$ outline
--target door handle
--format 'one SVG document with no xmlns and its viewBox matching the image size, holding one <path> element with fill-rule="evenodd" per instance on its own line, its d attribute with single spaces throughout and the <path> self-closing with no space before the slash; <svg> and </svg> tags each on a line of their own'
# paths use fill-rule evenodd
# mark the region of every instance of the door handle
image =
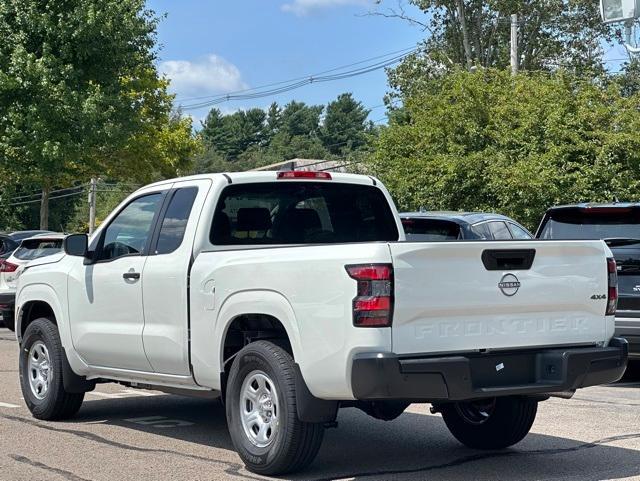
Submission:
<svg viewBox="0 0 640 481">
<path fill-rule="evenodd" d="M 140 273 L 136 272 L 126 272 L 122 274 L 122 277 L 127 280 L 136 280 L 140 279 Z"/>
</svg>

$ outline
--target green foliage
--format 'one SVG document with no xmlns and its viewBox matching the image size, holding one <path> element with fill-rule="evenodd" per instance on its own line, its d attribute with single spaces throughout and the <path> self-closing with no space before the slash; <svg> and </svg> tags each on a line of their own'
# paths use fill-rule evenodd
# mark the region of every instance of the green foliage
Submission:
<svg viewBox="0 0 640 481">
<path fill-rule="evenodd" d="M 346 150 L 356 150 L 364 146 L 366 139 L 366 132 L 367 128 L 366 121 L 369 113 L 360 102 L 357 102 L 349 92 L 338 96 L 336 100 L 328 104 L 327 111 L 322 130 L 322 136 L 325 147 L 333 154 L 338 155 Z"/>
<path fill-rule="evenodd" d="M 405 99 L 402 121 L 392 121 L 380 136 L 369 165 L 385 183 L 402 209 L 409 210 L 417 208 L 496 211 L 515 217 L 533 230 L 544 212 L 551 205 L 583 201 L 609 201 L 615 198 L 637 200 L 640 184 L 640 93 L 629 93 L 622 81 L 588 80 L 563 72 L 522 74 L 514 77 L 507 72 L 489 69 L 470 73 L 462 70 L 430 81 L 428 88 Z"/>
<path fill-rule="evenodd" d="M 155 66 L 155 50 L 157 18 L 152 11 L 146 10 L 144 0 L 67 0 L 7 0 L 0 3 L 0 153 L 0 175 L 15 185 L 31 183 L 38 185 L 46 192 L 57 186 L 66 186 L 78 180 L 86 181 L 92 174 L 146 181 L 158 175 L 174 174 L 188 167 L 189 160 L 197 146 L 192 137 L 190 120 L 171 116 L 172 98 L 167 92 L 167 81 L 160 78 Z"/>
<path fill-rule="evenodd" d="M 195 158 L 193 172 L 239 171 L 296 158 L 323 159 L 348 158 L 354 153 L 364 149 L 368 139 L 374 132 L 366 120 L 368 112 L 361 103 L 353 99 L 352 94 L 342 94 L 334 101 L 329 103 L 323 119 L 324 106 L 311 106 L 301 102 L 292 101 L 283 107 L 274 102 L 266 111 L 256 108 L 225 115 L 217 108 L 210 111 L 199 135 L 206 150 Z"/>
<path fill-rule="evenodd" d="M 510 62 L 510 14 L 519 14 L 518 44 L 520 69 L 549 71 L 560 68 L 580 74 L 598 74 L 604 72 L 602 42 L 610 42 L 621 34 L 614 26 L 601 24 L 598 2 L 593 0 L 493 0 L 488 2 L 477 0 L 406 0 L 422 11 L 423 15 L 418 17 L 409 17 L 402 5 L 405 0 L 400 0 L 399 7 L 381 10 L 379 14 L 403 19 L 421 27 L 428 35 L 424 42 L 422 51 L 406 58 L 397 68 L 390 71 L 389 81 L 395 95 L 409 94 L 411 90 L 421 90 L 429 78 L 445 74 L 455 68 L 463 67 L 506 68 Z"/>
</svg>

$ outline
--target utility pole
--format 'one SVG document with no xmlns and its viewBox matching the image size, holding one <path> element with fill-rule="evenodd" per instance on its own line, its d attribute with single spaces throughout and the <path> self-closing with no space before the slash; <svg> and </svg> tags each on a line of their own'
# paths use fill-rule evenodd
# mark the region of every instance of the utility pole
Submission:
<svg viewBox="0 0 640 481">
<path fill-rule="evenodd" d="M 511 31 L 510 54 L 510 60 L 512 76 L 518 73 L 519 64 L 518 57 L 518 14 L 511 14 Z"/>
<path fill-rule="evenodd" d="M 90 181 L 90 186 L 88 202 L 89 202 L 89 235 L 93 234 L 95 229 L 96 217 L 96 201 L 97 179 L 93 176 Z"/>
</svg>

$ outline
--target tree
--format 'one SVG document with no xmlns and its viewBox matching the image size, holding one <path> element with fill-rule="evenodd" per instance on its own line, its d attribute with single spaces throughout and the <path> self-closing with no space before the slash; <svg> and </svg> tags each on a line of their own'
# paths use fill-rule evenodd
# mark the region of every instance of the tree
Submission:
<svg viewBox="0 0 640 481">
<path fill-rule="evenodd" d="M 498 211 L 516 218 L 532 229 L 536 227 L 545 209 L 556 204 L 590 201 L 610 201 L 615 197 L 632 200 L 637 197 L 640 179 L 640 93 L 626 93 L 620 82 L 603 79 L 589 80 L 561 71 L 554 73 L 524 73 L 513 78 L 508 71 L 488 70 L 473 72 L 459 70 L 430 82 L 430 87 L 405 99 L 405 109 L 410 120 L 400 123 L 393 121 L 382 132 L 369 162 L 370 168 L 383 180 L 402 209 L 411 210 L 420 208 L 437 209 Z"/>
<path fill-rule="evenodd" d="M 158 19 L 152 11 L 145 9 L 145 0 L 70 0 L 63 2 L 52 0 L 7 0 L 0 3 L 0 108 L 0 170 L 16 183 L 34 183 L 42 187 L 40 222 L 42 228 L 48 228 L 48 196 L 53 188 L 98 175 L 108 175 L 144 180 L 159 172 L 168 173 L 185 164 L 196 146 L 192 139 L 189 120 L 171 117 L 172 97 L 167 94 L 167 81 L 160 78 L 155 67 L 156 53 L 154 49 Z"/>
<path fill-rule="evenodd" d="M 329 103 L 327 107 L 321 134 L 324 146 L 331 154 L 338 155 L 344 151 L 356 150 L 362 147 L 366 142 L 366 131 L 367 127 L 366 120 L 370 111 L 365 108 L 362 103 L 355 100 L 351 93 L 345 93 L 338 96 L 336 100 Z"/>
<path fill-rule="evenodd" d="M 488 67 L 503 68 L 509 66 L 510 14 L 519 14 L 519 30 L 518 39 L 521 68 L 525 70 L 553 70 L 559 67 L 579 73 L 601 73 L 604 69 L 602 58 L 602 41 L 610 41 L 620 34 L 613 26 L 601 24 L 597 1 L 589 0 L 494 0 L 488 2 L 477 0 L 411 0 L 407 2 L 422 11 L 423 17 L 410 16 L 404 7 L 404 0 L 398 0 L 397 6 L 386 7 L 387 2 L 379 0 L 380 8 L 372 14 L 402 19 L 422 28 L 427 35 L 419 52 L 409 56 L 394 70 L 390 72 L 390 84 L 396 93 L 406 93 L 410 89 L 420 89 L 425 79 L 442 74 L 456 68 Z"/>
<path fill-rule="evenodd" d="M 217 109 L 212 109 L 203 124 L 202 137 L 206 144 L 221 154 L 227 161 L 236 161 L 239 155 L 251 146 L 262 145 L 264 141 L 265 131 L 265 123 L 267 116 L 263 109 L 254 108 L 247 110 L 241 110 L 229 115 L 224 115 Z"/>
</svg>

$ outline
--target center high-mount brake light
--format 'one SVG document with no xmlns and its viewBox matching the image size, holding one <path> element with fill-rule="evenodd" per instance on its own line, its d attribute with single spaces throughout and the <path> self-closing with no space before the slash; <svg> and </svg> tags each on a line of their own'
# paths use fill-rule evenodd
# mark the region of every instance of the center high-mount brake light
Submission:
<svg viewBox="0 0 640 481">
<path fill-rule="evenodd" d="M 283 171 L 277 173 L 277 179 L 305 179 L 328 180 L 332 179 L 330 172 L 308 171 Z"/>
<path fill-rule="evenodd" d="M 607 304 L 606 311 L 605 315 L 615 315 L 617 307 L 618 295 L 618 287 L 617 266 L 616 262 L 614 258 L 607 258 L 607 269 L 608 287 Z"/>
<path fill-rule="evenodd" d="M 18 265 L 9 262 L 5 260 L 0 260 L 0 272 L 8 273 L 9 272 L 14 272 L 18 269 Z"/>
<path fill-rule="evenodd" d="M 393 268 L 391 264 L 367 264 L 363 265 L 351 265 L 345 266 L 349 276 L 357 281 L 357 294 L 353 301 L 353 324 L 357 327 L 390 327 L 392 323 L 393 305 Z"/>
</svg>

